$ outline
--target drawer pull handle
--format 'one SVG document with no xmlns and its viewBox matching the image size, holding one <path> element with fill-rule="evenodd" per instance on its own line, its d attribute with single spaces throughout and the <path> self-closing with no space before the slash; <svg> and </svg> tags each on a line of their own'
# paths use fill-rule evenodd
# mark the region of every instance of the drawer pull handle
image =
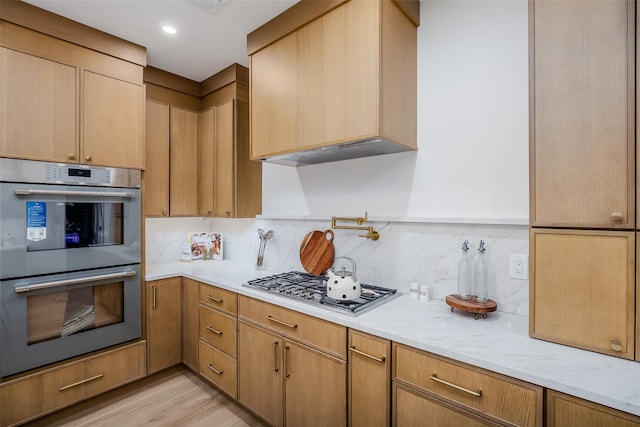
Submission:
<svg viewBox="0 0 640 427">
<path fill-rule="evenodd" d="M 209 325 L 207 325 L 206 329 L 218 335 L 222 335 L 223 333 L 223 331 L 220 331 L 215 329 Z"/>
<path fill-rule="evenodd" d="M 210 364 L 206 366 L 212 371 L 218 375 L 222 375 L 223 373 L 223 371 L 220 371 L 215 368 Z"/>
<path fill-rule="evenodd" d="M 222 299 L 218 299 L 210 295 L 207 295 L 206 298 L 213 301 L 213 302 L 218 303 L 222 303 L 223 301 Z"/>
<path fill-rule="evenodd" d="M 157 294 L 156 285 L 153 285 L 152 288 L 152 309 L 157 309 Z"/>
<path fill-rule="evenodd" d="M 618 340 L 612 340 L 610 344 L 611 349 L 614 351 L 618 352 L 622 352 L 623 351 L 623 347 L 622 343 Z"/>
<path fill-rule="evenodd" d="M 276 323 L 282 325 L 286 326 L 292 329 L 297 329 L 298 325 L 296 324 L 292 324 L 276 319 L 269 315 L 265 317 L 266 319 Z"/>
<path fill-rule="evenodd" d="M 284 361 L 285 369 L 285 378 L 289 378 L 290 377 L 289 366 L 289 359 L 288 355 L 290 348 L 288 345 L 285 345 Z"/>
<path fill-rule="evenodd" d="M 349 352 L 350 351 L 363 356 L 374 360 L 381 363 L 384 363 L 386 359 L 385 356 L 379 357 L 374 356 L 359 350 L 357 350 L 355 346 L 353 346 L 349 348 Z"/>
<path fill-rule="evenodd" d="M 64 386 L 58 388 L 59 391 L 63 391 L 72 388 L 98 379 L 103 377 L 105 375 L 103 374 L 98 374 L 98 375 L 79 381 L 75 383 Z"/>
<path fill-rule="evenodd" d="M 437 377 L 435 373 L 430 376 L 430 379 L 437 382 L 467 393 L 480 398 L 482 393 L 481 390 L 475 391 L 470 390 L 460 386 L 454 384 L 443 380 L 438 378 Z"/>
<path fill-rule="evenodd" d="M 612 221 L 617 222 L 622 222 L 624 219 L 624 214 L 621 212 L 616 211 L 611 214 L 611 217 Z"/>
</svg>

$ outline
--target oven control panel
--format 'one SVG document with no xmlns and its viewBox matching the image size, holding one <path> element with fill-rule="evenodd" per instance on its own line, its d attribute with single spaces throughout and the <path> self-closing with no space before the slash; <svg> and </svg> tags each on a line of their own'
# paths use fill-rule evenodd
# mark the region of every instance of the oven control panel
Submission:
<svg viewBox="0 0 640 427">
<path fill-rule="evenodd" d="M 82 184 L 105 185 L 110 183 L 110 170 L 106 168 L 105 169 L 93 168 L 86 168 L 74 167 L 63 165 L 46 165 L 45 170 L 45 180 L 49 183 L 65 183 Z"/>
</svg>

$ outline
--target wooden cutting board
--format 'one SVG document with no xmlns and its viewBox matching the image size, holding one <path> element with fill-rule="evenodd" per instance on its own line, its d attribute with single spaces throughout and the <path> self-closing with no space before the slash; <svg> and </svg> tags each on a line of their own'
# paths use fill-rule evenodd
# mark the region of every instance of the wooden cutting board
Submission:
<svg viewBox="0 0 640 427">
<path fill-rule="evenodd" d="M 332 230 L 321 231 L 315 230 L 305 235 L 300 246 L 300 260 L 304 268 L 309 274 L 316 275 L 322 275 L 331 267 L 334 261 L 334 251 L 333 242 L 334 234 Z"/>
</svg>

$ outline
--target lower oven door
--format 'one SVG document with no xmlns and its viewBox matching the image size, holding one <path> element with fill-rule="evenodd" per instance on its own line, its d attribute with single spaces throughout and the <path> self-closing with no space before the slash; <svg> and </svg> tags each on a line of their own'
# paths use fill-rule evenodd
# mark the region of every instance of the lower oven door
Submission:
<svg viewBox="0 0 640 427">
<path fill-rule="evenodd" d="M 0 343 L 0 376 L 7 376 L 141 337 L 141 286 L 140 263 L 124 266 L 96 269 L 77 272 L 11 280 L 0 282 L 0 296 L 2 323 L 2 331 Z"/>
</svg>

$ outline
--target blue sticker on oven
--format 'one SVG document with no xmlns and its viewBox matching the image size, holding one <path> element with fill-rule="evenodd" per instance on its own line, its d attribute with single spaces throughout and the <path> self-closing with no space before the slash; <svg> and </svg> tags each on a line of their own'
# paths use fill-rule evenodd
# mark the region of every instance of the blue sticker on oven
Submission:
<svg viewBox="0 0 640 427">
<path fill-rule="evenodd" d="M 27 240 L 32 241 L 40 241 L 46 239 L 46 202 L 27 202 Z"/>
</svg>

